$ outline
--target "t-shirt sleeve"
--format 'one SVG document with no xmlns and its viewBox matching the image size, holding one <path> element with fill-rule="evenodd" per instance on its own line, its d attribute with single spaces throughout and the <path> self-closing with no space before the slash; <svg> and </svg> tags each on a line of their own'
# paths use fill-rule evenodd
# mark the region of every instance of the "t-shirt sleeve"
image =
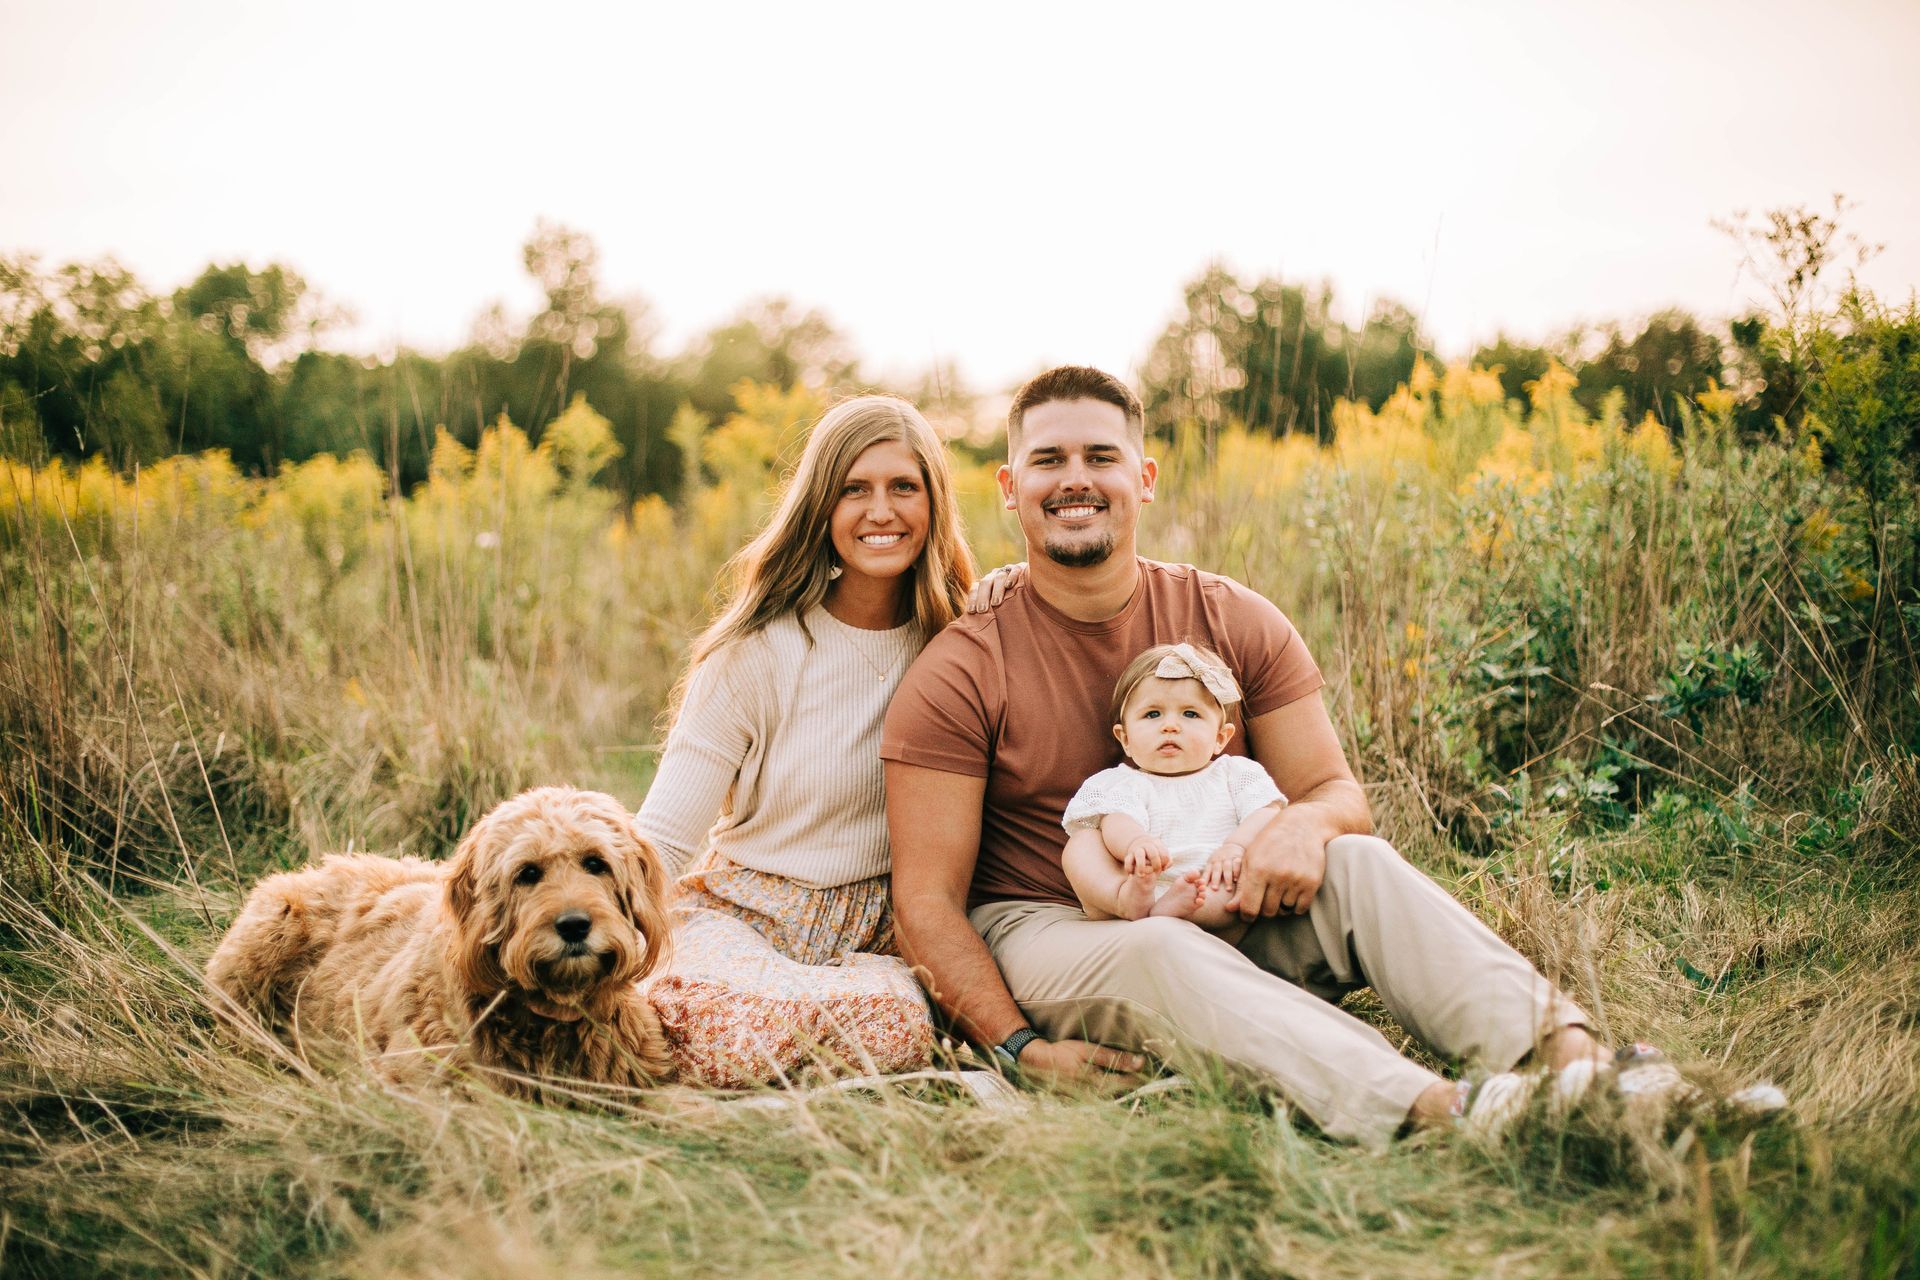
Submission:
<svg viewBox="0 0 1920 1280">
<path fill-rule="evenodd" d="M 1286 799 L 1264 767 L 1250 757 L 1222 756 L 1219 763 L 1225 767 L 1228 789 L 1233 801 L 1236 824 L 1258 810 Z"/>
<path fill-rule="evenodd" d="M 1231 579 L 1215 577 L 1210 586 L 1219 593 L 1214 601 L 1220 615 L 1216 633 L 1223 632 L 1226 642 L 1222 655 L 1229 663 L 1243 690 L 1243 713 L 1250 718 L 1276 710 L 1320 689 L 1325 681 L 1305 642 L 1288 618 L 1269 599 Z"/>
<path fill-rule="evenodd" d="M 699 854 L 754 741 L 756 667 L 741 651 L 753 641 L 740 641 L 703 662 L 692 675 L 656 773 L 635 820 L 637 827 L 659 851 L 670 876 L 677 875 Z"/>
<path fill-rule="evenodd" d="M 1134 773 L 1123 766 L 1101 771 L 1087 779 L 1069 803 L 1063 816 L 1063 826 L 1069 833 L 1098 828 L 1101 819 L 1111 814 L 1124 814 L 1147 827 L 1149 821 L 1145 795 Z"/>
<path fill-rule="evenodd" d="M 880 755 L 882 759 L 978 777 L 987 777 L 993 749 L 992 727 L 997 711 L 987 654 L 980 638 L 955 625 L 935 636 L 908 671 L 891 700 L 884 723 Z"/>
</svg>

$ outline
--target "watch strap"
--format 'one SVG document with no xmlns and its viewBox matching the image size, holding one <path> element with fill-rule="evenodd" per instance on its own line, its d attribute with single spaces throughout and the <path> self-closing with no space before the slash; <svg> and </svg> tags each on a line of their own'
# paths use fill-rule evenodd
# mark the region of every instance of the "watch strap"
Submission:
<svg viewBox="0 0 1920 1280">
<path fill-rule="evenodd" d="M 1003 1067 L 1016 1067 L 1022 1051 L 1031 1043 L 1042 1038 L 1039 1034 L 1030 1027 L 1023 1027 L 1013 1033 L 998 1045 L 994 1046 L 993 1053 Z"/>
</svg>

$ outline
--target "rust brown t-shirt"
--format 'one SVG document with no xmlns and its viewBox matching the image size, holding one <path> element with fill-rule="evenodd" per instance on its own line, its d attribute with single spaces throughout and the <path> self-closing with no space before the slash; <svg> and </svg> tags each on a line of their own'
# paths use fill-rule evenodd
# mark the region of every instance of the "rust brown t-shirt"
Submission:
<svg viewBox="0 0 1920 1280">
<path fill-rule="evenodd" d="M 1065 807 L 1083 780 L 1123 759 L 1106 717 L 1113 688 L 1124 666 L 1150 645 L 1186 641 L 1206 645 L 1221 655 L 1243 688 L 1243 716 L 1259 716 L 1319 690 L 1324 680 L 1296 630 L 1274 604 L 1235 581 L 1190 567 L 1141 559 L 1141 584 L 1118 616 L 1097 622 L 1078 622 L 1047 605 L 1025 581 L 990 613 L 965 615 L 938 634 L 911 667 L 887 709 L 881 759 L 987 778 L 979 851 L 968 905 L 1002 898 L 1073 904 L 1077 901 L 1060 865 Z M 1240 732 L 1228 750 L 1245 754 L 1245 733 Z"/>
</svg>

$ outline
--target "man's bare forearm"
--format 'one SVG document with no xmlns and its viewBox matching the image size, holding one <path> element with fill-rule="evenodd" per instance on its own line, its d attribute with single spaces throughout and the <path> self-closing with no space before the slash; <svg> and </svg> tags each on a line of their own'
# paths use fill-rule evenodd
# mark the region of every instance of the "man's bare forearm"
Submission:
<svg viewBox="0 0 1920 1280">
<path fill-rule="evenodd" d="M 942 898 L 896 901 L 896 929 L 903 956 L 915 969 L 934 1000 L 967 1038 L 981 1045 L 996 1045 L 1028 1024 L 1008 990 L 987 945 L 971 925 L 964 912 Z"/>
<path fill-rule="evenodd" d="M 1282 823 L 1316 832 L 1322 843 L 1347 834 L 1372 835 L 1374 830 L 1369 805 L 1359 784 L 1349 778 L 1333 778 L 1327 780 L 1296 800 L 1292 800 L 1274 819 L 1275 827 Z"/>
</svg>

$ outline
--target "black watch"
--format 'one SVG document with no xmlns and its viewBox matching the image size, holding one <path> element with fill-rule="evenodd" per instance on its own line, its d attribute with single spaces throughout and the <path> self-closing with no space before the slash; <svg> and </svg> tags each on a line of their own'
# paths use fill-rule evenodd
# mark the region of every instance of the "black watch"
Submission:
<svg viewBox="0 0 1920 1280">
<path fill-rule="evenodd" d="M 1043 1038 L 1030 1027 L 1023 1027 L 1013 1033 L 1004 1041 L 992 1047 L 991 1052 L 1003 1069 L 1012 1069 L 1017 1067 L 1020 1054 L 1030 1043 Z"/>
</svg>

